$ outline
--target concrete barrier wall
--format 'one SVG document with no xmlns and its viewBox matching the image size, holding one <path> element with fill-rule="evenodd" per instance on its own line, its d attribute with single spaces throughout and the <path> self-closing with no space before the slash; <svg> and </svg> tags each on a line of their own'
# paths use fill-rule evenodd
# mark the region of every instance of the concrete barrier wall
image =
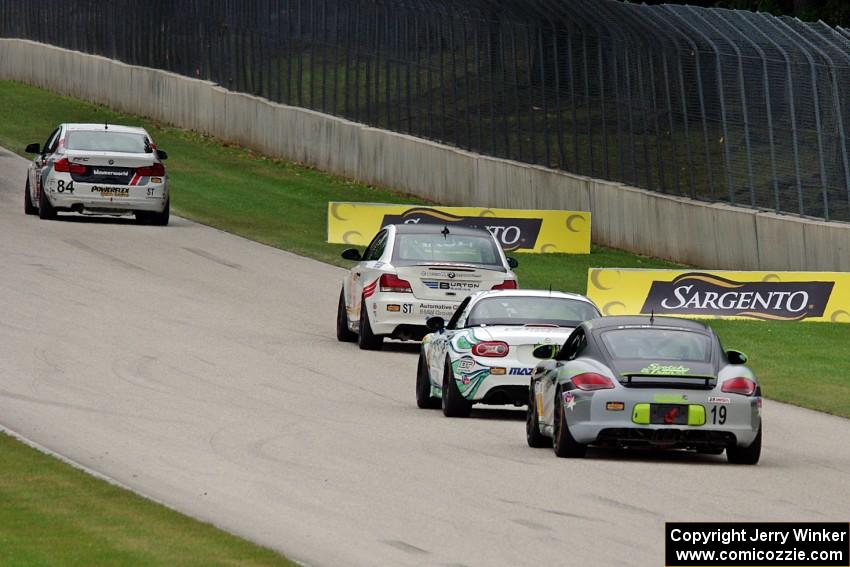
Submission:
<svg viewBox="0 0 850 567">
<path fill-rule="evenodd" d="M 810 220 L 662 195 L 616 183 L 582 177 L 551 169 L 479 155 L 418 138 L 382 130 L 305 109 L 278 104 L 249 95 L 231 92 L 211 83 L 157 70 L 132 66 L 108 59 L 23 40 L 0 39 L 0 78 L 15 80 L 221 138 L 271 155 L 295 161 L 371 184 L 386 186 L 443 204 L 515 208 L 590 210 L 593 242 L 700 267 L 719 269 L 850 271 L 850 225 Z"/>
</svg>

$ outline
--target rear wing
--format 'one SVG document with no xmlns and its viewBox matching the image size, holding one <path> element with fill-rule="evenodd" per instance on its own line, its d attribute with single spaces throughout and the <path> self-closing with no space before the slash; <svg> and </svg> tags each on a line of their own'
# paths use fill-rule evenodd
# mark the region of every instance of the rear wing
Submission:
<svg viewBox="0 0 850 567">
<path fill-rule="evenodd" d="M 696 389 L 703 390 L 710 390 L 714 388 L 717 380 L 715 376 L 705 375 L 678 375 L 635 373 L 623 373 L 620 378 L 620 382 L 624 387 L 645 388 L 657 387 L 664 388 Z"/>
</svg>

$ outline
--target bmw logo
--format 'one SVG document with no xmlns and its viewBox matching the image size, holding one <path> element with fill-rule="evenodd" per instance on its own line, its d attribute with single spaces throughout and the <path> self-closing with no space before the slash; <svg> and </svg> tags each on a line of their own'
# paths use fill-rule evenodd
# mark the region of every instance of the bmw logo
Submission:
<svg viewBox="0 0 850 567">
<path fill-rule="evenodd" d="M 456 276 L 457 275 L 453 272 L 448 272 L 447 277 L 451 279 L 454 279 Z"/>
</svg>

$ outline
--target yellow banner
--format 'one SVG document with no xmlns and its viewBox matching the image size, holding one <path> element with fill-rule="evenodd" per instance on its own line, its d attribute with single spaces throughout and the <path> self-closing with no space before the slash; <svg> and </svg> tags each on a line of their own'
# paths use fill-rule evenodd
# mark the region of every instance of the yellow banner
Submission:
<svg viewBox="0 0 850 567">
<path fill-rule="evenodd" d="M 472 226 L 487 228 L 499 241 L 505 251 L 553 253 L 590 254 L 590 229 L 591 217 L 590 212 L 566 211 L 497 209 L 466 207 L 441 207 L 343 202 L 329 202 L 328 207 L 328 242 L 366 246 L 384 225 L 409 223 Z"/>
<path fill-rule="evenodd" d="M 599 307 L 604 315 L 642 315 L 677 316 L 691 318 L 742 319 L 833 322 L 850 323 L 850 273 L 836 272 L 760 272 L 736 271 L 656 270 L 592 268 L 588 271 L 587 294 Z"/>
</svg>

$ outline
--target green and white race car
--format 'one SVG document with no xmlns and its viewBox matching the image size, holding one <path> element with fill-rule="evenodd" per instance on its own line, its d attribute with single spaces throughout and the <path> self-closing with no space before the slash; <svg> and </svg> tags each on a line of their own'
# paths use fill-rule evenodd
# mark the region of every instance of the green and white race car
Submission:
<svg viewBox="0 0 850 567">
<path fill-rule="evenodd" d="M 430 317 L 427 325 L 434 331 L 423 338 L 417 375 L 416 390 L 417 403 L 420 408 L 441 407 L 447 417 L 460 417 L 468 415 L 473 404 L 507 405 L 526 405 L 528 398 L 528 380 L 537 361 L 532 352 L 539 345 L 560 345 L 580 322 L 599 316 L 599 311 L 589 299 L 580 295 L 556 292 L 528 290 L 502 290 L 477 293 L 462 301 L 447 325 L 441 317 Z"/>
<path fill-rule="evenodd" d="M 605 317 L 584 322 L 576 328 L 562 347 L 540 346 L 533 352 L 541 360 L 531 376 L 526 428 L 527 443 L 533 447 L 551 446 L 559 457 L 583 457 L 589 445 L 688 449 L 711 454 L 720 454 L 725 450 L 730 463 L 756 464 L 760 459 L 762 436 L 761 389 L 752 371 L 745 364 L 748 357 L 737 351 L 724 351 L 718 338 L 708 326 L 693 321 L 663 317 Z"/>
</svg>

